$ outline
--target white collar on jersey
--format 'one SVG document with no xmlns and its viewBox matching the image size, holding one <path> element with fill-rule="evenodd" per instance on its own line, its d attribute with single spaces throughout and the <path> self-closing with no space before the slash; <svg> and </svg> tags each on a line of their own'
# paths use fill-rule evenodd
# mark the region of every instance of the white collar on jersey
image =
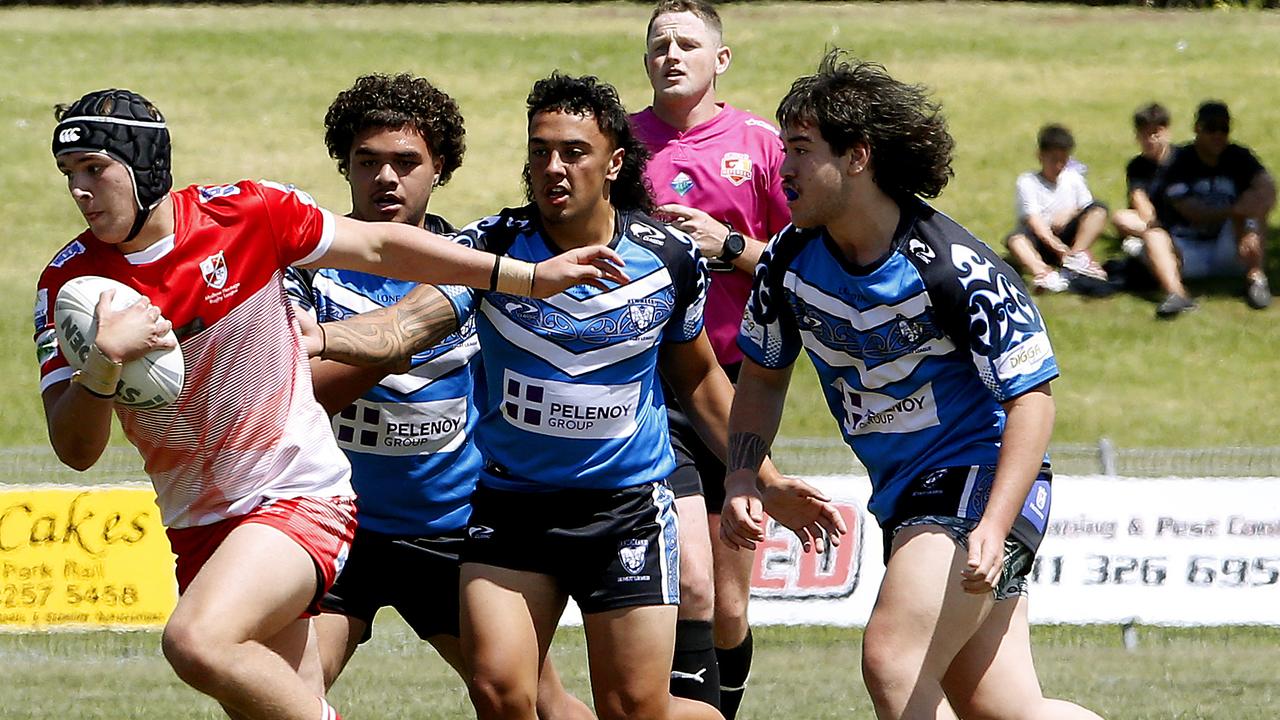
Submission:
<svg viewBox="0 0 1280 720">
<path fill-rule="evenodd" d="M 131 265 L 144 265 L 161 259 L 174 249 L 176 234 L 170 234 L 142 250 L 132 253 L 127 253 L 123 256 Z"/>
</svg>

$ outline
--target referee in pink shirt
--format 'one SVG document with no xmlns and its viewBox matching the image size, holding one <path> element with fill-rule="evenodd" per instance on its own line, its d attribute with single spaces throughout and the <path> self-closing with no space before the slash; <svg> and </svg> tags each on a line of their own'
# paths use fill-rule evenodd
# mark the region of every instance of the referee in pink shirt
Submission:
<svg viewBox="0 0 1280 720">
<path fill-rule="evenodd" d="M 730 67 L 731 51 L 723 42 L 721 20 L 714 7 L 702 0 L 660 0 L 648 24 L 645 61 L 653 93 L 652 105 L 632 117 L 635 130 L 652 154 L 646 170 L 661 217 L 694 237 L 713 271 L 704 314 L 707 331 L 717 358 L 732 381 L 736 379 L 742 356 L 735 342 L 757 263 L 768 239 L 791 221 L 778 171 L 784 155 L 778 130 L 770 122 L 716 100 L 716 79 Z M 746 613 L 754 555 L 725 545 L 715 534 L 724 500 L 725 466 L 703 444 L 667 391 L 671 436 L 678 467 L 670 479 L 679 515 L 681 562 L 681 596 L 671 692 L 717 705 L 728 720 L 734 719 L 746 685 L 752 657 L 752 640 Z"/>
</svg>

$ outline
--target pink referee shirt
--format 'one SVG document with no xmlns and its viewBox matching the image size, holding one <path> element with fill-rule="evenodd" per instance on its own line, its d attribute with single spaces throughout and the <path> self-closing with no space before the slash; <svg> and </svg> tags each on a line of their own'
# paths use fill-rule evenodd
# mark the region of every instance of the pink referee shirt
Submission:
<svg viewBox="0 0 1280 720">
<path fill-rule="evenodd" d="M 750 237 L 766 242 L 790 221 L 778 171 L 783 159 L 783 145 L 776 127 L 755 115 L 721 103 L 721 111 L 713 118 L 682 133 L 661 121 L 650 107 L 632 116 L 634 129 L 653 155 L 645 171 L 659 205 L 673 203 L 697 208 Z M 713 272 L 705 309 L 705 327 L 718 360 L 723 366 L 738 362 L 743 358 L 736 341 L 753 278 L 750 273 L 738 270 Z"/>
</svg>

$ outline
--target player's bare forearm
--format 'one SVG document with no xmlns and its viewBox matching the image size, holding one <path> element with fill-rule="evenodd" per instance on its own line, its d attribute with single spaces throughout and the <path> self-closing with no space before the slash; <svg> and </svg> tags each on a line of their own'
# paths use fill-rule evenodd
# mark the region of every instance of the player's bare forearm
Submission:
<svg viewBox="0 0 1280 720">
<path fill-rule="evenodd" d="M 413 354 L 437 343 L 459 327 L 453 306 L 439 289 L 429 285 L 420 285 L 394 305 L 354 316 L 343 321 L 324 324 L 324 347 L 321 358 L 363 367 L 375 366 L 391 370 L 405 371 Z"/>
<path fill-rule="evenodd" d="M 42 394 L 50 442 L 59 460 L 69 467 L 79 471 L 87 470 L 95 464 L 107 446 L 110 437 L 113 403 L 112 399 L 95 397 L 76 383 L 62 382 L 50 386 Z"/>
<path fill-rule="evenodd" d="M 995 525 L 1003 534 L 1007 534 L 1023 505 L 1030 489 L 1041 468 L 1052 431 L 1056 411 L 1049 384 L 1046 383 L 1005 403 L 1006 423 L 1001 439 L 1001 445 L 993 488 L 982 522 Z"/>
<path fill-rule="evenodd" d="M 725 460 L 727 449 L 727 432 L 730 410 L 734 396 L 733 386 L 716 360 L 704 330 L 694 341 L 664 346 L 661 358 L 661 373 L 674 392 L 702 441 L 721 461 Z"/>
<path fill-rule="evenodd" d="M 770 479 L 760 473 L 780 423 L 791 372 L 791 367 L 779 370 L 764 368 L 748 358 L 743 361 L 729 422 L 729 449 L 727 467 L 729 475 L 744 471 L 760 476 L 761 481 Z"/>
<path fill-rule="evenodd" d="M 335 230 L 328 252 L 306 268 L 333 267 L 362 271 L 393 278 L 429 284 L 452 284 L 487 290 L 495 281 L 498 290 L 531 297 L 545 298 L 581 283 L 608 290 L 607 280 L 621 285 L 630 281 L 621 267 L 624 263 L 619 255 L 606 245 L 590 245 L 567 250 L 535 265 L 508 257 L 500 262 L 495 255 L 467 247 L 425 230 L 402 223 L 367 223 L 344 217 L 335 217 Z"/>
<path fill-rule="evenodd" d="M 738 269 L 750 273 L 754 273 L 755 269 L 759 262 L 767 243 L 750 237 L 745 237 L 745 249 L 742 255 L 733 261 L 733 265 Z"/>
</svg>

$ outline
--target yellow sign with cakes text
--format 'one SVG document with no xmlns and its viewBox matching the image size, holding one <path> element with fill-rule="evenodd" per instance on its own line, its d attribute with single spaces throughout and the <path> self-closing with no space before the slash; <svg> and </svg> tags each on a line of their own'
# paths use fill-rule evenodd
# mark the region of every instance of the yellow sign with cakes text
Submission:
<svg viewBox="0 0 1280 720">
<path fill-rule="evenodd" d="M 0 485 L 0 631 L 19 631 L 94 628 L 152 628 L 162 626 L 176 605 L 177 593 L 173 570 L 174 560 L 150 486 L 47 487 Z"/>
</svg>

